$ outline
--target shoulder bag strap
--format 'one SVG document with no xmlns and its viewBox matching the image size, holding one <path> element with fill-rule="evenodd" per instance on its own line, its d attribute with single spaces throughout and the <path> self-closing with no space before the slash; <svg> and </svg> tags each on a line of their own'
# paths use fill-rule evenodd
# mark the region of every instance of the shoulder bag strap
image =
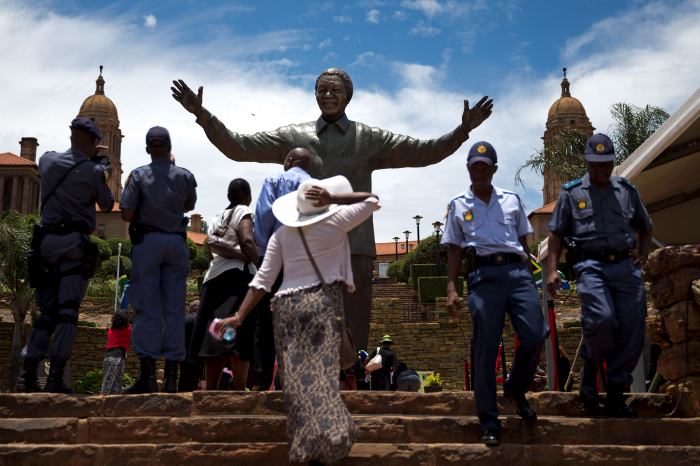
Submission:
<svg viewBox="0 0 700 466">
<path fill-rule="evenodd" d="M 321 283 L 325 286 L 326 284 L 314 259 L 311 253 L 304 235 L 302 228 L 297 228 L 298 231 L 301 237 L 302 242 L 305 250 L 310 261 Z"/>
<path fill-rule="evenodd" d="M 54 187 L 42 200 L 42 208 L 60 186 L 69 174 L 77 167 L 83 163 L 87 161 L 87 159 L 83 159 L 75 164 L 69 168 L 66 172 Z"/>
<path fill-rule="evenodd" d="M 224 226 L 224 234 L 230 228 L 230 224 L 234 213 L 235 207 L 234 207 L 230 209 L 230 211 L 228 217 L 225 222 L 225 227 L 223 224 L 221 225 Z M 222 217 L 222 222 L 224 221 L 223 216 Z"/>
</svg>

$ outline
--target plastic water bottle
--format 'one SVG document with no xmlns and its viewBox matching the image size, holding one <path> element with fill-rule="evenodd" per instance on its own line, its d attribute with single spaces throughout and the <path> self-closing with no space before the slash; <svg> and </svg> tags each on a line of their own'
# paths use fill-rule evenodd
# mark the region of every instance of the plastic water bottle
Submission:
<svg viewBox="0 0 700 466">
<path fill-rule="evenodd" d="M 232 327 L 227 325 L 224 329 L 223 336 L 223 340 L 229 343 L 233 342 L 235 338 L 236 334 L 236 330 Z"/>
</svg>

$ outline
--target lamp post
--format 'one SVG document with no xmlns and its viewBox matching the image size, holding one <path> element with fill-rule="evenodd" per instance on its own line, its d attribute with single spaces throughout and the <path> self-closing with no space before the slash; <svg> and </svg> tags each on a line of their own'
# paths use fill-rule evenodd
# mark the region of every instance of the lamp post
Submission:
<svg viewBox="0 0 700 466">
<path fill-rule="evenodd" d="M 420 221 L 423 217 L 419 216 L 421 215 L 417 215 L 412 218 L 416 221 L 417 233 L 417 244 L 420 244 L 420 228 L 419 230 Z"/>
<path fill-rule="evenodd" d="M 434 229 L 434 232 L 436 236 L 436 274 L 439 274 L 440 268 L 440 240 L 441 228 L 444 224 L 439 221 L 435 221 L 432 225 Z"/>
<path fill-rule="evenodd" d="M 392 239 L 395 241 L 395 261 L 398 261 L 398 242 L 400 238 L 397 236 Z"/>
<path fill-rule="evenodd" d="M 409 251 L 409 246 L 408 239 L 411 232 L 408 230 L 407 230 L 403 232 L 405 236 L 406 239 L 405 242 L 406 253 L 410 252 Z"/>
</svg>

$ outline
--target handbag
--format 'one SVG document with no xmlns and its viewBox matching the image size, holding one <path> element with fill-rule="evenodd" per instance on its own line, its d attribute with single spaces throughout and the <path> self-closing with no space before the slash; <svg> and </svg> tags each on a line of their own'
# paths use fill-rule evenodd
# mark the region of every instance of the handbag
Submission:
<svg viewBox="0 0 700 466">
<path fill-rule="evenodd" d="M 207 236 L 206 244 L 210 251 L 211 252 L 225 258 L 235 258 L 240 257 L 241 251 L 238 236 L 235 228 L 231 228 L 230 223 L 235 209 L 231 209 L 226 220 L 221 223 L 212 233 L 213 234 Z"/>
<path fill-rule="evenodd" d="M 357 359 L 354 344 L 350 330 L 345 327 L 343 322 L 341 334 L 340 361 L 340 369 L 343 370 L 353 367 Z M 304 235 L 302 229 L 298 228 L 299 233 L 301 237 L 304 248 L 311 263 L 322 285 L 321 292 L 327 295 L 329 295 L 328 285 L 323 278 L 311 253 Z"/>
<path fill-rule="evenodd" d="M 372 372 L 378 369 L 382 369 L 382 357 L 380 353 L 380 347 L 377 347 L 377 354 L 372 358 L 370 360 L 365 366 L 365 370 L 368 372 Z"/>
</svg>

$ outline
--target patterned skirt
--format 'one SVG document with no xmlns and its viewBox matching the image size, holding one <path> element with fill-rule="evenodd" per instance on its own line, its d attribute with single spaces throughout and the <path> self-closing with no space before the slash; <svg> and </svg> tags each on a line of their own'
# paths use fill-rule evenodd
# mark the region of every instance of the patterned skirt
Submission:
<svg viewBox="0 0 700 466">
<path fill-rule="evenodd" d="M 283 376 L 284 401 L 287 412 L 287 428 L 290 462 L 305 462 L 313 459 L 326 463 L 337 462 L 348 455 L 356 435 L 356 426 L 339 393 L 339 387 L 341 331 L 344 325 L 343 292 L 344 283 L 336 282 L 326 287 L 326 293 L 320 285 L 276 296 L 272 301 L 274 335 L 278 359 Z"/>
<path fill-rule="evenodd" d="M 125 359 L 120 356 L 105 355 L 103 362 L 103 381 L 100 393 L 101 395 L 120 394 L 122 391 L 122 387 L 125 368 Z"/>
</svg>

